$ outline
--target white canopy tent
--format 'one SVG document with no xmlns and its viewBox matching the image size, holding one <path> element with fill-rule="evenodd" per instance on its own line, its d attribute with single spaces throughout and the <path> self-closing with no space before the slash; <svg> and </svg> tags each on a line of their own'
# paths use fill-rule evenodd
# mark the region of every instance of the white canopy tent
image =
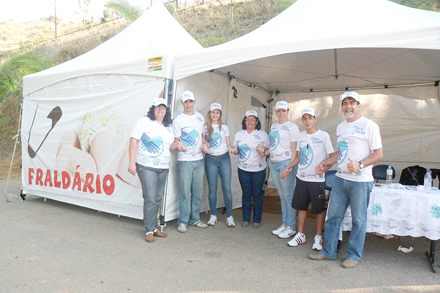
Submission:
<svg viewBox="0 0 440 293">
<path fill-rule="evenodd" d="M 397 181 L 401 169 L 407 166 L 419 164 L 427 168 L 438 168 L 440 161 L 438 146 L 440 129 L 440 114 L 438 83 L 440 79 L 440 13 L 409 8 L 384 0 L 299 0 L 282 13 L 251 33 L 230 42 L 193 54 L 177 55 L 174 76 L 176 81 L 208 70 L 230 78 L 232 86 L 238 82 L 250 88 L 257 88 L 269 92 L 273 101 L 285 100 L 290 103 L 290 118 L 303 129 L 300 119 L 300 109 L 309 106 L 315 107 L 319 119 L 318 127 L 328 132 L 336 146 L 335 130 L 338 123 L 345 118 L 339 113 L 340 103 L 339 97 L 346 89 L 358 91 L 361 95 L 362 109 L 361 113 L 379 124 L 383 138 L 385 154 L 381 164 L 391 164 L 398 170 Z"/>
<path fill-rule="evenodd" d="M 137 20 L 119 34 L 87 53 L 67 62 L 41 72 L 24 77 L 24 91 L 22 129 L 21 136 L 23 144 L 22 161 L 22 180 L 25 194 L 32 194 L 115 214 L 141 219 L 143 215 L 143 202 L 141 188 L 137 178 L 127 176 L 128 160 L 128 143 L 132 127 L 138 118 L 146 114 L 154 99 L 159 97 L 167 84 L 166 80 L 173 77 L 174 55 L 185 53 L 201 51 L 203 47 L 186 32 L 161 3 L 154 5 Z M 171 206 L 176 206 L 176 192 L 171 184 L 167 192 L 171 195 L 169 202 Z M 176 208 L 172 207 L 167 220 L 177 217 Z M 100 139 L 106 136 L 111 139 Z"/>
</svg>

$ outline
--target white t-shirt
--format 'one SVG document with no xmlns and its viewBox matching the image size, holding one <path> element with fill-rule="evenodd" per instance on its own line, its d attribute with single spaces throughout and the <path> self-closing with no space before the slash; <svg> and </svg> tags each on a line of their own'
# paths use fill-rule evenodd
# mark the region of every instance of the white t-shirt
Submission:
<svg viewBox="0 0 440 293">
<path fill-rule="evenodd" d="M 208 154 L 216 156 L 222 155 L 226 153 L 227 151 L 226 137 L 230 136 L 229 128 L 226 124 L 222 124 L 222 127 L 220 131 L 219 126 L 217 123 L 216 125 L 212 125 L 213 129 L 213 132 L 211 136 L 210 147 Z M 204 125 L 204 133 L 207 140 L 208 140 L 208 134 L 207 125 Z"/>
<path fill-rule="evenodd" d="M 298 137 L 297 151 L 300 152 L 300 162 L 298 166 L 297 177 L 303 181 L 314 182 L 324 182 L 325 178 L 324 175 L 317 175 L 315 171 L 316 166 L 326 159 L 328 155 L 334 152 L 334 150 L 328 133 L 324 131 L 319 130 L 313 134 L 309 134 L 305 131 L 301 132 Z"/>
<path fill-rule="evenodd" d="M 173 130 L 172 130 L 171 126 L 166 127 L 160 124 L 156 121 L 152 121 L 147 117 L 143 117 L 138 119 L 132 131 L 131 137 L 139 140 L 137 145 L 136 160 L 137 163 L 147 167 L 162 169 L 168 169 L 170 165 L 170 147 L 174 140 Z"/>
<path fill-rule="evenodd" d="M 378 125 L 369 119 L 364 117 L 362 117 L 357 120 L 350 123 L 345 120 L 337 126 L 337 139 L 339 154 L 337 161 L 338 169 L 337 176 L 347 180 L 359 182 L 366 182 L 373 181 L 372 170 L 372 165 L 363 168 L 357 173 L 352 173 L 348 171 L 347 164 L 350 162 L 348 158 L 355 161 L 361 161 L 369 156 L 374 150 L 382 148 L 382 142 Z"/>
<path fill-rule="evenodd" d="M 195 111 L 193 115 L 187 115 L 183 113 L 179 114 L 173 121 L 173 129 L 175 137 L 180 137 L 180 140 L 184 143 L 187 148 L 187 152 L 178 152 L 178 161 L 194 161 L 203 159 L 202 146 L 202 138 L 201 136 L 203 132 L 204 118 L 199 112 Z"/>
<path fill-rule="evenodd" d="M 276 162 L 280 162 L 291 158 L 292 154 L 292 148 L 291 143 L 296 142 L 299 134 L 299 129 L 297 125 L 291 121 L 287 121 L 286 123 L 282 124 L 276 123 L 272 124 L 271 129 L 269 136 L 270 140 L 270 160 Z"/>
<path fill-rule="evenodd" d="M 267 166 L 265 156 L 261 156 L 257 153 L 256 148 L 259 145 L 268 148 L 270 143 L 269 138 L 266 132 L 259 130 L 255 130 L 249 134 L 246 129 L 236 132 L 233 144 L 234 147 L 238 147 L 239 153 L 239 157 L 238 168 L 250 172 L 256 172 L 264 170 Z"/>
</svg>

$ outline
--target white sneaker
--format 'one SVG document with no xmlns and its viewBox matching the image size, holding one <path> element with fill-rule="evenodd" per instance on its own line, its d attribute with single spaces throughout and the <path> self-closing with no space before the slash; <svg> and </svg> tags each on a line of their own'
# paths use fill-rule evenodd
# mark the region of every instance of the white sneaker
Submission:
<svg viewBox="0 0 440 293">
<path fill-rule="evenodd" d="M 289 227 L 291 226 L 285 226 L 285 228 L 278 236 L 279 238 L 286 239 L 292 237 L 296 232 Z"/>
<path fill-rule="evenodd" d="M 196 223 L 189 222 L 188 225 L 200 228 L 207 228 L 208 226 L 208 225 L 204 223 L 199 220 L 200 221 L 194 222 Z"/>
<path fill-rule="evenodd" d="M 306 243 L 306 236 L 302 233 L 298 232 L 293 239 L 288 242 L 287 244 L 292 247 L 297 247 L 295 246 L 301 245 Z"/>
<path fill-rule="evenodd" d="M 226 223 L 227 227 L 235 227 L 235 223 L 233 217 L 234 216 L 231 216 L 226 218 Z"/>
<path fill-rule="evenodd" d="M 211 215 L 209 221 L 208 220 L 207 225 L 211 226 L 215 226 L 217 222 L 217 217 L 215 215 Z"/>
<path fill-rule="evenodd" d="M 183 223 L 179 224 L 177 230 L 182 233 L 188 232 L 187 231 L 187 225 Z"/>
<path fill-rule="evenodd" d="M 273 236 L 274 235 L 278 235 L 277 236 L 287 227 L 283 224 L 276 229 L 272 231 Z"/>
<path fill-rule="evenodd" d="M 322 235 L 315 235 L 314 239 L 314 243 L 312 247 L 313 250 L 320 251 L 322 250 L 322 246 L 323 240 Z"/>
</svg>

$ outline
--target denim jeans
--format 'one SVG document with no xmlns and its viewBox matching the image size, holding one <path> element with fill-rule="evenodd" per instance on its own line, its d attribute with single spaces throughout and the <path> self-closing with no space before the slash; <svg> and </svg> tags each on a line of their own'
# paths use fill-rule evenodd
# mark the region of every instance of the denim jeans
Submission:
<svg viewBox="0 0 440 293">
<path fill-rule="evenodd" d="M 351 205 L 352 221 L 352 230 L 347 245 L 348 257 L 355 261 L 361 261 L 365 239 L 367 222 L 367 213 L 370 193 L 373 187 L 373 182 L 357 182 L 346 180 L 336 176 L 332 186 L 331 199 L 331 203 L 328 208 L 327 214 L 327 218 L 324 229 L 325 245 L 320 253 L 329 258 L 337 258 L 337 250 L 338 238 L 341 224 L 348 206 Z"/>
<path fill-rule="evenodd" d="M 244 171 L 238 168 L 238 174 L 240 183 L 242 190 L 242 205 L 243 221 L 250 222 L 251 215 L 252 211 L 252 201 L 253 203 L 253 223 L 261 223 L 263 204 L 263 195 L 264 193 L 262 189 L 265 180 L 266 174 L 266 169 L 256 172 L 252 172 Z"/>
<path fill-rule="evenodd" d="M 144 200 L 144 213 L 143 220 L 146 232 L 154 232 L 157 228 L 157 219 L 160 202 L 163 196 L 166 180 L 168 172 L 168 169 L 150 168 L 136 163 L 136 167 L 137 171 L 142 187 L 143 196 Z"/>
<path fill-rule="evenodd" d="M 214 156 L 207 154 L 205 156 L 205 169 L 208 183 L 209 187 L 209 198 L 210 210 L 212 215 L 216 215 L 217 195 L 218 180 L 219 174 L 221 179 L 223 195 L 226 208 L 227 215 L 228 217 L 232 216 L 232 203 L 231 178 L 231 162 L 230 157 L 228 152 L 224 154 L 219 156 Z"/>
<path fill-rule="evenodd" d="M 272 181 L 273 181 L 275 185 L 280 198 L 282 215 L 282 221 L 284 225 L 290 226 L 292 230 L 295 230 L 296 220 L 296 209 L 291 207 L 295 187 L 295 183 L 297 172 L 297 164 L 292 171 L 285 180 L 280 177 L 280 174 L 284 169 L 290 162 L 290 159 L 279 162 L 274 162 L 271 160 L 269 165 L 270 167 Z"/>
<path fill-rule="evenodd" d="M 178 183 L 179 209 L 179 215 L 178 224 L 188 224 L 189 222 L 194 223 L 200 220 L 200 212 L 202 201 L 203 185 L 204 165 L 203 160 L 198 160 L 194 161 L 177 161 Z"/>
</svg>

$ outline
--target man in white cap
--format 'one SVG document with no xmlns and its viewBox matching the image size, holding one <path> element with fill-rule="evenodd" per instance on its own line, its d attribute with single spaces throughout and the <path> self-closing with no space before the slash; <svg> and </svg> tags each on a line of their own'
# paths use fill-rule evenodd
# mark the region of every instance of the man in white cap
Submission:
<svg viewBox="0 0 440 293">
<path fill-rule="evenodd" d="M 200 211 L 202 202 L 203 182 L 204 168 L 202 146 L 205 151 L 209 151 L 209 145 L 206 141 L 203 131 L 204 119 L 203 115 L 193 109 L 196 102 L 194 95 L 191 91 L 184 91 L 181 98 L 181 103 L 185 110 L 175 118 L 173 122 L 173 129 L 175 141 L 179 142 L 178 147 L 179 152 L 177 165 L 178 179 L 179 210 L 178 227 L 178 231 L 182 233 L 187 232 L 187 225 L 191 225 L 200 228 L 207 228 L 206 224 L 200 221 Z"/>
<path fill-rule="evenodd" d="M 346 119 L 338 125 L 336 131 L 338 147 L 337 156 L 331 156 L 316 167 L 316 174 L 322 174 L 336 162 L 338 166 L 338 171 L 332 187 L 331 202 L 328 208 L 324 231 L 325 245 L 320 253 L 308 255 L 312 260 L 337 259 L 337 249 L 340 226 L 348 206 L 351 205 L 352 219 L 352 230 L 347 244 L 348 258 L 342 263 L 342 267 L 347 268 L 355 267 L 362 258 L 365 239 L 367 220 L 367 210 L 369 202 L 369 196 L 373 186 L 372 166 L 383 157 L 382 142 L 378 125 L 360 114 L 361 106 L 358 92 L 345 92 L 341 97 L 342 110 Z"/>
</svg>

